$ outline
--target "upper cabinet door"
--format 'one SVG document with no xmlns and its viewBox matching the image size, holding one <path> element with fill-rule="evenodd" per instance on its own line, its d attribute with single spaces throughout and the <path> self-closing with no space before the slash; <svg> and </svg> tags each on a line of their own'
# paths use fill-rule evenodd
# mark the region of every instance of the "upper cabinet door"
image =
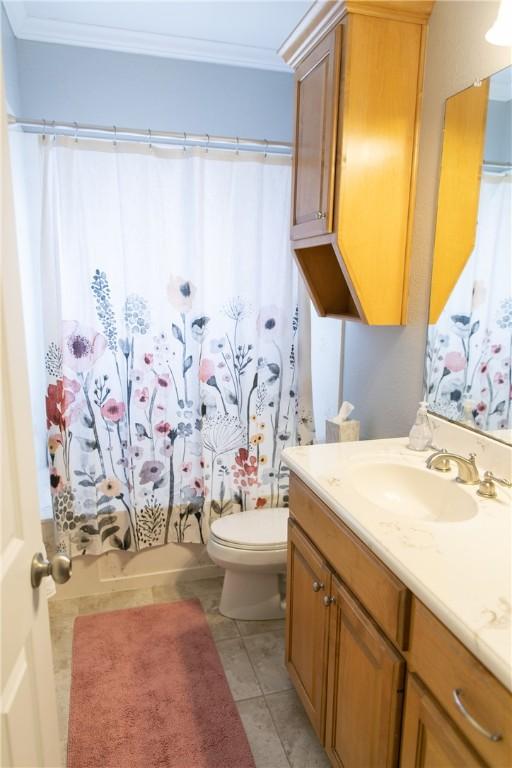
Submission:
<svg viewBox="0 0 512 768">
<path fill-rule="evenodd" d="M 341 26 L 339 26 L 318 43 L 312 52 L 302 61 L 296 72 L 296 115 L 292 217 L 291 238 L 295 240 L 333 232 L 333 204 L 337 121 L 338 115 L 341 44 Z"/>
</svg>

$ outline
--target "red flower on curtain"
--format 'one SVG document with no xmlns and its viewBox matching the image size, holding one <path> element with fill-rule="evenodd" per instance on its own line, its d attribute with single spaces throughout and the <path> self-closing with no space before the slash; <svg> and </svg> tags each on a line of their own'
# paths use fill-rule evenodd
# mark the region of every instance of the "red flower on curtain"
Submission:
<svg viewBox="0 0 512 768">
<path fill-rule="evenodd" d="M 68 409 L 76 399 L 76 394 L 80 388 L 80 384 L 76 381 L 66 378 L 58 379 L 56 384 L 49 384 L 46 396 L 46 405 L 47 427 L 49 429 L 53 425 L 57 426 L 61 431 L 66 429 L 71 420 L 72 416 Z"/>
</svg>

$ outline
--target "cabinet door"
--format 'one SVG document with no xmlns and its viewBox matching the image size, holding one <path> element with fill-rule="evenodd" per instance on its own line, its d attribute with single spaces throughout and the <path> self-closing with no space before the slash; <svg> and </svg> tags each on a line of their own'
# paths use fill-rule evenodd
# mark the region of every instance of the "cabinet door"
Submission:
<svg viewBox="0 0 512 768">
<path fill-rule="evenodd" d="M 333 220 L 334 175 L 339 94 L 339 82 L 341 47 L 341 26 L 325 36 L 298 67 L 296 73 L 296 114 L 292 216 L 291 238 L 295 240 L 332 232 Z"/>
<path fill-rule="evenodd" d="M 286 639 L 286 660 L 289 673 L 305 709 L 319 738 L 323 741 L 325 716 L 326 663 L 328 620 L 328 611 L 323 598 L 329 594 L 331 575 L 321 556 L 292 520 L 289 523 L 288 553 Z"/>
<path fill-rule="evenodd" d="M 472 749 L 444 711 L 415 675 L 410 675 L 407 686 L 404 723 L 402 741 L 401 768 L 477 768 L 485 765 Z"/>
<path fill-rule="evenodd" d="M 334 600 L 330 608 L 328 685 L 326 740 L 326 750 L 333 765 L 345 768 L 385 768 L 397 765 L 405 667 L 405 662 L 349 592 L 333 576 L 331 589 Z"/>
</svg>

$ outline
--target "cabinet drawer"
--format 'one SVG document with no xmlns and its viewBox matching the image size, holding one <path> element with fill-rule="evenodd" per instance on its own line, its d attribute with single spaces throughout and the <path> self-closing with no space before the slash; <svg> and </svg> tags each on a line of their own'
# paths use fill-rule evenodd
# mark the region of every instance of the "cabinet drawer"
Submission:
<svg viewBox="0 0 512 768">
<path fill-rule="evenodd" d="M 357 597 L 387 635 L 392 640 L 402 649 L 407 648 L 410 600 L 411 594 L 407 589 L 346 526 L 297 476 L 292 473 L 290 484 L 290 512 L 344 582 Z"/>
<path fill-rule="evenodd" d="M 409 666 L 420 677 L 469 741 L 490 766 L 504 768 L 512 767 L 512 695 L 430 612 L 421 602 L 413 597 L 410 648 L 408 656 Z M 460 699 L 469 714 L 490 733 L 499 733 L 502 737 L 500 741 L 493 741 L 479 732 L 455 705 L 454 696 L 455 690 L 459 690 Z"/>
</svg>

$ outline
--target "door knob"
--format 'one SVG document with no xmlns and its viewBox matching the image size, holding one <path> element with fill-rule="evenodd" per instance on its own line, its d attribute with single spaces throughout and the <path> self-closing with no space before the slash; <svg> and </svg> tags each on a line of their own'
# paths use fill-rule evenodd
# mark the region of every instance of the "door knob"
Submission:
<svg viewBox="0 0 512 768">
<path fill-rule="evenodd" d="M 40 551 L 33 556 L 31 564 L 31 583 L 33 588 L 38 588 L 43 578 L 50 575 L 56 583 L 62 584 L 68 581 L 72 574 L 72 561 L 68 556 L 60 553 L 55 555 L 49 562 Z"/>
</svg>

